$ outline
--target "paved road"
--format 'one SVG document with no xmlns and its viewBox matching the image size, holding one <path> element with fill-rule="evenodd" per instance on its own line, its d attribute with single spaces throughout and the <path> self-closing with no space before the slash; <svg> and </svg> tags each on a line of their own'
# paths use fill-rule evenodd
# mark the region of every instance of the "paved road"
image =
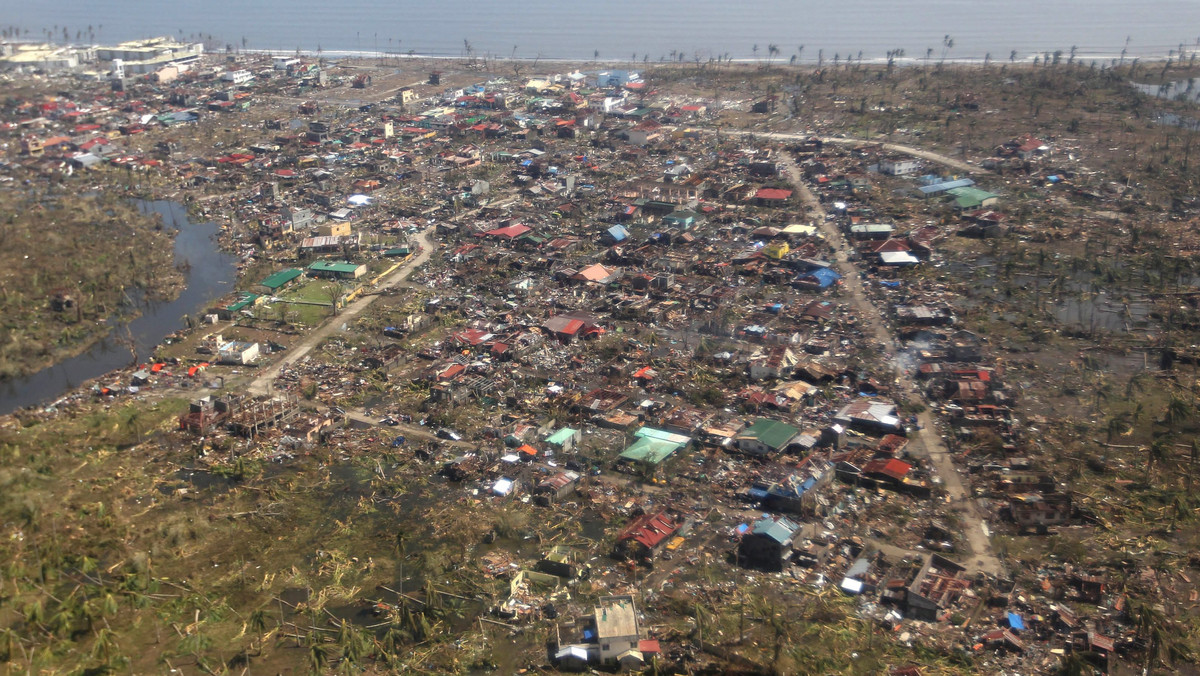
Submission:
<svg viewBox="0 0 1200 676">
<path fill-rule="evenodd" d="M 934 162 L 963 172 L 988 174 L 989 170 L 943 155 L 909 146 L 891 143 L 881 143 L 883 150 L 904 154 Z M 794 141 L 808 140 L 813 134 L 769 132 L 746 130 L 727 129 L 721 131 L 722 134 L 759 137 L 773 140 Z M 873 140 L 857 138 L 821 137 L 822 143 L 842 145 L 858 145 L 878 142 Z"/>
<path fill-rule="evenodd" d="M 382 416 L 369 416 L 361 409 L 346 409 L 346 418 L 361 425 L 379 427 L 382 431 L 390 433 L 394 436 L 404 435 L 408 439 L 415 439 L 436 440 L 444 446 L 451 446 L 463 449 L 474 449 L 479 448 L 479 444 L 466 441 L 456 441 L 437 438 L 434 430 L 429 427 L 397 421 L 395 425 L 386 425 L 379 422 Z"/>
<path fill-rule="evenodd" d="M 315 91 L 305 96 L 291 96 L 279 94 L 267 95 L 262 95 L 260 99 L 280 104 L 291 104 L 298 105 L 312 100 L 322 105 L 337 105 L 349 107 L 356 107 L 369 103 L 378 103 L 394 95 L 402 89 L 406 87 L 412 88 L 426 84 L 425 79 L 411 83 L 387 88 L 378 88 L 354 89 L 349 86 L 339 87 Z M 357 95 L 352 98 L 338 98 L 337 95 L 350 90 Z"/>
<path fill-rule="evenodd" d="M 373 294 L 363 296 L 344 308 L 341 312 L 330 317 L 318 328 L 310 332 L 280 360 L 263 371 L 247 388 L 251 395 L 269 395 L 271 384 L 284 367 L 294 364 L 305 356 L 323 340 L 338 331 L 341 325 L 351 321 L 373 303 L 379 295 Z M 419 267 L 428 260 L 432 249 L 429 237 L 433 227 L 421 232 L 417 237 L 421 247 L 415 256 L 379 284 L 377 288 L 381 291 L 397 286 L 405 280 Z"/>
<path fill-rule="evenodd" d="M 970 547 L 971 559 L 963 563 L 968 569 L 998 575 L 1002 573 L 1000 561 L 993 553 L 984 520 L 976 502 L 968 491 L 950 453 L 937 432 L 932 415 L 928 409 L 917 416 L 921 427 L 916 437 L 919 442 L 910 446 L 912 453 L 926 457 L 948 493 L 952 510 L 963 523 L 963 533 Z M 785 156 L 782 162 L 790 180 L 796 188 L 801 199 L 813 214 L 824 237 L 835 249 L 835 265 L 843 276 L 843 292 L 848 296 L 857 315 L 865 321 L 871 336 L 884 347 L 887 358 L 892 358 L 899 344 L 888 328 L 878 307 L 869 300 L 864 289 L 859 270 L 848 258 L 850 247 L 834 222 L 826 220 L 825 210 L 813 193 L 790 157 Z M 910 401 L 923 401 L 923 397 L 913 381 L 907 374 L 897 369 L 895 382 Z"/>
</svg>

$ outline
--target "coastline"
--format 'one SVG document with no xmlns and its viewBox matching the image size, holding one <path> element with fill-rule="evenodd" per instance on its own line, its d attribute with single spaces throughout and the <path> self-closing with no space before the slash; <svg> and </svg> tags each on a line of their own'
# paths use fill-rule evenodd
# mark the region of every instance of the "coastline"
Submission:
<svg viewBox="0 0 1200 676">
<path fill-rule="evenodd" d="M 502 65 L 511 63 L 520 64 L 544 63 L 549 64 L 585 65 L 602 68 L 627 68 L 631 69 L 677 65 L 694 65 L 697 61 L 690 59 L 676 61 L 666 60 L 634 61 L 541 55 L 533 57 L 516 56 L 470 55 L 462 54 L 452 55 L 364 50 L 295 50 L 243 49 L 232 52 L 251 55 L 272 56 L 298 56 L 306 58 L 321 58 L 333 62 L 341 60 L 361 61 L 375 61 L 393 60 L 399 62 L 425 61 L 458 62 L 464 64 L 490 62 Z M 1035 60 L 1047 54 L 1054 56 L 1056 49 L 1019 54 L 1017 59 L 1000 58 L 1007 55 L 986 56 L 959 56 L 927 59 L 911 56 L 902 56 L 892 60 L 895 67 L 924 67 L 939 64 L 961 66 L 983 66 L 991 64 L 1035 65 Z M 1080 64 L 1113 62 L 1163 63 L 1174 56 L 1162 53 L 1136 54 L 1113 52 L 1075 54 L 1075 62 Z M 821 67 L 821 60 L 810 57 L 799 58 L 793 63 L 787 58 L 776 57 L 773 61 L 760 57 L 737 57 L 722 60 L 718 63 L 745 66 L 800 69 Z M 887 56 L 871 56 L 860 59 L 856 57 L 841 62 L 875 66 L 888 64 Z M 832 65 L 832 55 L 822 59 L 826 66 Z M 1065 63 L 1066 51 L 1058 50 Z M 700 64 L 709 64 L 709 59 L 703 59 Z"/>
</svg>

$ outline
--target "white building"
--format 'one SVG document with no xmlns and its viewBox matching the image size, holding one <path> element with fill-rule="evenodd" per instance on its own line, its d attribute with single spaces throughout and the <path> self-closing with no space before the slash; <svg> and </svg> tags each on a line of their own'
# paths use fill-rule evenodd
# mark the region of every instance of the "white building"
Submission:
<svg viewBox="0 0 1200 676">
<path fill-rule="evenodd" d="M 46 44 L 5 44 L 3 50 L 0 54 L 0 63 L 7 67 L 25 71 L 35 70 L 50 71 L 57 71 L 75 68 L 81 63 L 81 56 L 87 56 L 74 48 L 57 46 Z"/>
<path fill-rule="evenodd" d="M 241 84 L 252 80 L 254 76 L 249 70 L 235 70 L 233 71 L 227 71 L 221 75 L 221 80 L 235 84 Z"/>
<path fill-rule="evenodd" d="M 915 173 L 919 170 L 920 164 L 918 160 L 910 158 L 898 158 L 894 157 L 881 160 L 879 164 L 879 169 L 881 173 L 897 176 L 907 175 Z"/>
<path fill-rule="evenodd" d="M 218 355 L 220 363 L 241 365 L 253 363 L 260 356 L 260 346 L 258 342 L 253 343 L 238 341 L 231 341 L 222 345 L 218 349 Z"/>
<path fill-rule="evenodd" d="M 637 651 L 639 646 L 639 630 L 636 609 L 632 595 L 602 596 L 595 608 L 595 619 L 600 660 L 603 663 L 612 663 L 628 651 Z"/>
<path fill-rule="evenodd" d="M 199 61 L 203 53 L 203 43 L 179 43 L 165 36 L 148 40 L 125 42 L 113 47 L 96 47 L 95 58 L 101 61 L 111 62 L 118 60 L 123 61 L 125 73 L 131 75 L 151 73 L 169 64 L 187 64 Z"/>
</svg>

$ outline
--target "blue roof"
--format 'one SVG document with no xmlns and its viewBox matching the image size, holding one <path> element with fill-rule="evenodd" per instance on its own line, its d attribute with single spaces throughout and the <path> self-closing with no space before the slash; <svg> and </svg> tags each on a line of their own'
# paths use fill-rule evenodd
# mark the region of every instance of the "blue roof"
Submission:
<svg viewBox="0 0 1200 676">
<path fill-rule="evenodd" d="M 620 242 L 628 238 L 629 234 L 626 228 L 621 225 L 615 225 L 606 230 L 616 242 Z"/>
<path fill-rule="evenodd" d="M 976 183 L 970 178 L 960 179 L 942 182 L 918 187 L 918 189 L 924 196 L 935 194 L 959 187 L 967 187 L 972 186 Z"/>
<path fill-rule="evenodd" d="M 821 288 L 826 288 L 832 285 L 840 279 L 841 275 L 835 271 L 829 268 L 816 268 L 816 269 L 804 275 L 805 278 L 812 278 L 816 280 Z"/>
<path fill-rule="evenodd" d="M 1011 629 L 1019 631 L 1025 630 L 1025 626 L 1022 617 L 1016 613 L 1010 612 L 1007 617 L 1009 626 Z"/>
<path fill-rule="evenodd" d="M 799 526 L 793 522 L 783 517 L 776 518 L 778 519 L 766 518 L 762 519 L 754 524 L 753 533 L 757 535 L 763 535 L 782 544 L 788 541 L 799 530 Z"/>
</svg>

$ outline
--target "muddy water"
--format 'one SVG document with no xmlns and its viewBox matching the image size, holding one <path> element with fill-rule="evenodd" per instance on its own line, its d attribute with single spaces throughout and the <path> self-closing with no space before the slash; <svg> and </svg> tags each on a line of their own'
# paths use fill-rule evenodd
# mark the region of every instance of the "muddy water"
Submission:
<svg viewBox="0 0 1200 676">
<path fill-rule="evenodd" d="M 216 241 L 219 226 L 211 222 L 191 223 L 184 205 L 170 201 L 137 201 L 137 207 L 144 213 L 161 214 L 164 227 L 177 232 L 174 242 L 175 264 L 187 264 L 184 289 L 178 298 L 169 302 L 144 302 L 137 308 L 138 316 L 125 321 L 117 320 L 110 334 L 82 354 L 65 360 L 26 377 L 0 382 L 0 415 L 20 408 L 50 402 L 85 381 L 129 365 L 132 359 L 128 338 L 133 337 L 139 362 L 147 359 L 163 338 L 184 326 L 183 316 L 187 314 L 195 317 L 209 302 L 233 289 L 236 273 L 236 257 L 220 250 Z"/>
</svg>

